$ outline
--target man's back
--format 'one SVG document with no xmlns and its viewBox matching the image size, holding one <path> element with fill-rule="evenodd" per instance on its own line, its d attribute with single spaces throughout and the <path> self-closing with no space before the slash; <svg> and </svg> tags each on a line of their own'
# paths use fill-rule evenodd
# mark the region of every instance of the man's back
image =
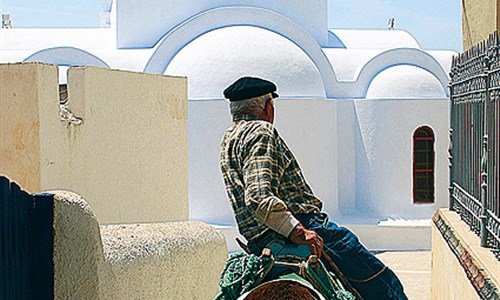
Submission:
<svg viewBox="0 0 500 300">
<path fill-rule="evenodd" d="M 268 227 L 263 225 L 268 213 L 273 210 L 287 209 L 293 214 L 303 214 L 315 211 L 320 212 L 323 203 L 315 196 L 306 181 L 294 156 L 273 125 L 254 116 L 244 114 L 235 116 L 233 124 L 226 132 L 221 143 L 221 169 L 232 206 L 240 232 L 246 238 L 250 240 Z"/>
</svg>

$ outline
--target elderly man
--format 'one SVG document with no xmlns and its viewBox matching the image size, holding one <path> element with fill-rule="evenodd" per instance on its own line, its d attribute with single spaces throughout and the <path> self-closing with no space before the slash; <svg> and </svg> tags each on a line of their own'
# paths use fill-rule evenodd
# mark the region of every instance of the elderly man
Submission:
<svg viewBox="0 0 500 300">
<path fill-rule="evenodd" d="M 321 211 L 323 205 L 306 182 L 298 163 L 293 154 L 273 125 L 274 117 L 274 104 L 273 99 L 278 97 L 275 84 L 264 79 L 249 77 L 242 77 L 224 90 L 224 96 L 229 99 L 233 121 L 232 125 L 226 132 L 221 143 L 221 157 L 220 166 L 240 233 L 248 240 L 248 247 L 252 253 L 259 255 L 264 247 L 273 240 L 280 239 L 292 243 L 309 245 L 312 253 L 320 257 L 324 253 L 332 259 L 352 286 L 366 299 L 406 299 L 402 286 L 396 275 L 365 248 L 353 233 L 329 220 L 327 215 Z"/>
</svg>

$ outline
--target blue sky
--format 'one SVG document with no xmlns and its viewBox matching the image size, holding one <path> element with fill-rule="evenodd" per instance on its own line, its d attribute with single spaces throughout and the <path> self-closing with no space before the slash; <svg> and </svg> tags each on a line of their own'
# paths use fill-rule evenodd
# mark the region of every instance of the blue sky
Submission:
<svg viewBox="0 0 500 300">
<path fill-rule="evenodd" d="M 462 51 L 461 6 L 461 1 L 455 0 L 328 0 L 329 20 L 329 27 L 334 28 L 387 28 L 388 18 L 395 18 L 395 27 L 410 32 L 417 40 L 423 49 L 448 49 L 458 51 Z"/>
<path fill-rule="evenodd" d="M 329 28 L 354 28 L 383 29 L 387 27 L 388 18 L 395 18 L 395 27 L 409 32 L 413 34 L 423 49 L 448 49 L 458 51 L 462 51 L 461 26 L 461 2 L 456 0 L 328 0 Z M 1 0 L 1 13 L 10 13 L 14 27 L 99 27 L 99 11 L 103 0 Z"/>
</svg>

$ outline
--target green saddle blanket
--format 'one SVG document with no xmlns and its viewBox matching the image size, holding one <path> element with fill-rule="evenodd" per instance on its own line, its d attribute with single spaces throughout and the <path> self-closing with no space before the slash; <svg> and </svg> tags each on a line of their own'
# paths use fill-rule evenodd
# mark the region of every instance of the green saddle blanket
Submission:
<svg viewBox="0 0 500 300">
<path fill-rule="evenodd" d="M 335 274 L 328 272 L 320 260 L 315 267 L 309 265 L 307 258 L 311 254 L 308 247 L 303 245 L 292 245 L 279 242 L 267 245 L 273 255 L 259 257 L 253 254 L 237 253 L 230 255 L 219 278 L 220 292 L 215 296 L 214 300 L 236 300 L 242 295 L 246 294 L 258 286 L 264 284 L 269 281 L 283 280 L 287 280 L 290 274 L 296 274 L 302 279 L 301 283 L 309 288 L 322 295 L 324 299 L 333 300 L 355 300 L 354 295 L 347 291 Z"/>
<path fill-rule="evenodd" d="M 264 278 L 272 267 L 272 261 L 266 261 L 257 256 L 252 254 L 248 255 L 244 253 L 236 253 L 230 255 L 219 278 L 219 282 L 220 292 L 215 296 L 214 300 L 236 300 L 241 295 L 249 291 L 260 283 L 261 283 Z"/>
</svg>

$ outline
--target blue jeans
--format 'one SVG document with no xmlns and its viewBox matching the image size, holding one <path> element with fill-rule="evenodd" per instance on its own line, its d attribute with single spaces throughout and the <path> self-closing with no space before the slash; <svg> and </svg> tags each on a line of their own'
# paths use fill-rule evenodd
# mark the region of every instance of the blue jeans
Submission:
<svg viewBox="0 0 500 300">
<path fill-rule="evenodd" d="M 364 247 L 359 241 L 356 235 L 346 228 L 337 226 L 334 222 L 330 221 L 326 213 L 312 213 L 305 215 L 298 215 L 297 218 L 307 229 L 316 231 L 324 240 L 324 250 L 337 266 L 349 282 L 360 294 L 364 300 L 407 299 L 404 293 L 402 284 L 392 270 L 388 268 L 377 258 Z M 248 246 L 253 253 L 260 254 L 263 248 L 273 239 L 275 239 L 277 234 L 272 234 L 256 243 L 254 242 L 249 242 Z M 327 268 L 331 268 L 327 261 L 323 261 Z"/>
</svg>

